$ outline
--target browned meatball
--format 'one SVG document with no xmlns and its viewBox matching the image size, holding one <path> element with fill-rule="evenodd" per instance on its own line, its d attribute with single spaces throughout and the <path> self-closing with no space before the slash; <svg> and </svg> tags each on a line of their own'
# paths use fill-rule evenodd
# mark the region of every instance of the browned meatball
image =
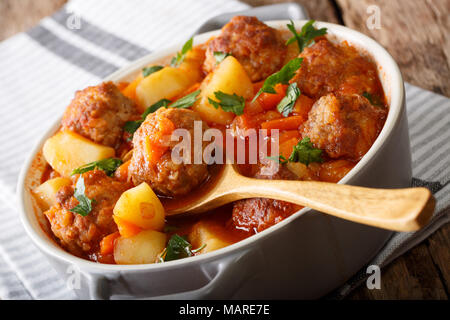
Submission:
<svg viewBox="0 0 450 320">
<path fill-rule="evenodd" d="M 236 201 L 233 205 L 232 218 L 232 222 L 234 226 L 241 230 L 253 233 L 260 232 L 277 223 L 301 209 L 301 207 L 299 206 L 285 201 L 261 198 L 254 198 Z M 263 170 L 273 161 L 266 164 L 260 164 L 258 172 L 254 176 L 254 178 L 263 179 L 272 179 L 295 180 L 296 176 L 283 165 L 278 166 L 278 171 L 273 171 L 272 175 L 265 174 Z"/>
<path fill-rule="evenodd" d="M 373 106 L 366 98 L 356 94 L 350 95 L 338 95 L 330 94 L 320 98 L 313 106 L 308 116 L 308 120 L 300 127 L 300 131 L 304 137 L 309 137 L 316 148 L 324 149 L 328 156 L 332 158 L 344 157 L 353 160 L 359 160 L 369 149 L 377 137 L 382 128 L 387 113 L 385 108 Z"/>
<path fill-rule="evenodd" d="M 268 26 L 255 17 L 241 16 L 235 16 L 230 22 L 223 27 L 220 35 L 208 43 L 206 54 L 206 59 L 204 65 L 204 70 L 208 72 L 212 71 L 216 65 L 216 60 L 214 56 L 214 52 L 220 52 L 231 53 L 242 65 L 253 82 L 264 79 L 281 68 L 286 54 L 286 47 L 279 31 Z"/>
<path fill-rule="evenodd" d="M 384 95 L 382 87 L 378 77 L 376 65 L 366 57 L 361 56 L 360 52 L 353 47 L 345 43 L 337 45 L 323 38 L 310 47 L 305 48 L 300 55 L 303 59 L 302 65 L 293 80 L 297 83 L 302 93 L 312 98 L 317 99 L 329 93 L 350 94 L 367 92 L 378 97 L 380 100 L 384 100 Z"/>
<path fill-rule="evenodd" d="M 116 148 L 120 143 L 125 122 L 135 117 L 137 113 L 136 106 L 131 100 L 124 96 L 112 82 L 107 82 L 96 86 L 87 87 L 86 89 L 76 92 L 75 97 L 65 111 L 62 121 L 62 127 L 75 132 L 100 144 Z"/>
<path fill-rule="evenodd" d="M 255 198 L 251 199 L 241 200 L 234 203 L 232 217 L 233 224 L 240 229 L 243 230 L 254 233 L 260 232 L 276 224 L 299 210 L 302 207 L 283 201 L 261 198 Z"/>
<path fill-rule="evenodd" d="M 208 128 L 207 124 L 201 120 L 200 116 L 195 112 L 187 109 L 165 108 L 161 108 L 157 112 L 150 114 L 135 133 L 133 140 L 133 154 L 129 168 L 129 173 L 134 183 L 138 184 L 145 182 L 149 184 L 153 190 L 162 195 L 171 196 L 177 196 L 186 194 L 205 180 L 208 175 L 208 168 L 202 157 L 201 163 L 194 163 L 194 144 L 199 141 L 194 141 L 194 122 L 197 121 L 202 129 L 201 138 L 203 135 L 203 131 Z M 181 151 L 181 157 L 190 156 L 190 161 L 173 161 L 172 156 L 172 149 L 181 141 L 171 141 L 170 136 L 175 129 L 186 129 L 190 134 L 191 140 L 190 151 L 190 155 L 185 155 Z M 201 141 L 202 155 L 206 143 Z"/>
<path fill-rule="evenodd" d="M 62 246 L 72 253 L 79 256 L 85 256 L 96 252 L 102 238 L 107 235 L 117 231 L 117 227 L 112 217 L 114 205 L 122 193 L 131 187 L 129 184 L 117 181 L 110 177 L 100 170 L 94 170 L 83 174 L 85 189 L 85 194 L 89 199 L 93 200 L 91 212 L 86 216 L 68 211 L 75 207 L 78 203 L 74 196 L 74 186 L 66 186 L 60 189 L 57 194 L 57 203 L 44 213 L 50 222 L 53 233 L 59 240 Z"/>
</svg>

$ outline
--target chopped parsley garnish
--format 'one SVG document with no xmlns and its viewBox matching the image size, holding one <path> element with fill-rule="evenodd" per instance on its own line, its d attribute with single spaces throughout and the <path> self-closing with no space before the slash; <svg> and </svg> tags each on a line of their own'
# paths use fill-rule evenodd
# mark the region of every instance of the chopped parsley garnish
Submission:
<svg viewBox="0 0 450 320">
<path fill-rule="evenodd" d="M 85 189 L 84 180 L 82 176 L 80 176 L 77 182 L 76 187 L 74 193 L 74 197 L 78 200 L 79 204 L 73 208 L 68 211 L 79 214 L 83 216 L 86 216 L 91 212 L 92 208 L 92 203 L 95 201 L 90 199 L 85 195 Z"/>
<path fill-rule="evenodd" d="M 80 174 L 93 170 L 98 169 L 102 170 L 109 176 L 111 176 L 122 163 L 123 163 L 121 159 L 113 158 L 106 158 L 108 159 L 104 159 L 97 161 L 92 162 L 82 166 L 72 171 L 72 175 L 76 174 Z"/>
<path fill-rule="evenodd" d="M 296 101 L 299 96 L 300 96 L 301 92 L 296 83 L 292 83 L 288 86 L 285 97 L 281 100 L 277 106 L 277 110 L 285 117 L 287 117 L 293 110 Z"/>
<path fill-rule="evenodd" d="M 142 73 L 143 77 L 146 77 L 153 73 L 158 71 L 164 68 L 165 67 L 158 65 L 154 65 L 156 66 L 146 67 L 142 69 Z"/>
<path fill-rule="evenodd" d="M 162 107 L 167 107 L 171 102 L 170 100 L 166 99 L 162 99 L 157 102 L 153 104 L 153 105 L 147 108 L 142 115 L 142 121 L 144 121 L 146 117 L 150 114 L 155 112 Z"/>
<path fill-rule="evenodd" d="M 190 38 L 183 46 L 180 52 L 177 52 L 176 56 L 172 58 L 171 62 L 171 66 L 173 67 L 177 67 L 178 66 L 183 62 L 185 58 L 187 53 L 192 49 L 193 43 L 193 38 Z"/>
<path fill-rule="evenodd" d="M 378 95 L 373 95 L 367 92 L 363 92 L 362 95 L 363 96 L 373 105 L 378 107 L 382 107 L 383 105 L 382 101 L 381 100 Z"/>
<path fill-rule="evenodd" d="M 127 121 L 124 126 L 124 130 L 129 133 L 132 134 L 137 130 L 148 115 L 148 114 L 152 113 L 156 111 L 160 108 L 163 107 L 167 107 L 171 102 L 170 100 L 166 99 L 162 99 L 157 102 L 151 106 L 146 109 L 139 120 L 133 121 Z"/>
<path fill-rule="evenodd" d="M 278 157 L 266 157 L 272 160 L 277 161 L 282 164 L 286 164 L 288 162 L 299 162 L 304 164 L 307 166 L 313 162 L 324 162 L 321 156 L 323 151 L 317 148 L 314 148 L 311 142 L 309 137 L 305 137 L 294 146 L 291 154 L 288 159 L 281 155 L 277 158 Z"/>
<path fill-rule="evenodd" d="M 178 234 L 174 234 L 168 241 L 167 246 L 161 254 L 159 258 L 160 262 L 169 261 L 175 260 L 192 256 L 195 253 L 199 251 L 205 247 L 205 244 L 199 248 L 192 250 L 192 246 L 187 240 L 185 236 L 179 236 Z"/>
<path fill-rule="evenodd" d="M 244 111 L 245 104 L 245 100 L 242 96 L 238 96 L 234 92 L 233 95 L 227 94 L 221 91 L 214 92 L 215 98 L 220 101 L 216 101 L 208 97 L 208 102 L 212 105 L 217 109 L 220 107 L 223 110 L 227 112 L 232 112 L 237 115 L 242 115 Z"/>
<path fill-rule="evenodd" d="M 293 162 L 300 162 L 306 165 L 313 162 L 323 162 L 322 156 L 322 150 L 320 149 L 314 148 L 311 142 L 309 137 L 305 137 L 300 141 L 298 143 L 293 149 L 292 153 L 288 159 L 288 161 Z"/>
<path fill-rule="evenodd" d="M 215 59 L 216 59 L 216 64 L 218 64 L 222 62 L 225 58 L 232 55 L 231 53 L 223 52 L 219 51 L 215 51 L 213 54 Z"/>
<path fill-rule="evenodd" d="M 321 36 L 327 34 L 327 28 L 316 29 L 313 25 L 316 20 L 309 20 L 302 28 L 300 34 L 296 31 L 293 21 L 291 19 L 290 24 L 287 24 L 288 29 L 294 34 L 291 38 L 287 40 L 286 45 L 288 45 L 297 40 L 297 43 L 300 53 L 302 52 L 304 48 L 308 46 L 313 44 L 316 37 Z"/>
<path fill-rule="evenodd" d="M 287 63 L 280 71 L 269 76 L 264 82 L 261 88 L 255 96 L 252 102 L 256 100 L 260 94 L 264 92 L 274 94 L 277 92 L 274 88 L 275 85 L 280 83 L 283 84 L 289 84 L 289 82 L 294 76 L 296 72 L 300 67 L 303 59 L 301 58 L 294 58 Z"/>
<path fill-rule="evenodd" d="M 197 90 L 179 99 L 173 103 L 168 106 L 171 108 L 188 108 L 192 106 L 197 100 L 197 96 L 200 94 L 200 90 Z"/>
</svg>

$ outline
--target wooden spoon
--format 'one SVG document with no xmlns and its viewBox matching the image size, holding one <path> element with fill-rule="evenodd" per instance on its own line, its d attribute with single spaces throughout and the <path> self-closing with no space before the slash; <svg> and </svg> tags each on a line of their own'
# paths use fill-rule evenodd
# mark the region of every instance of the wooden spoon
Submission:
<svg viewBox="0 0 450 320">
<path fill-rule="evenodd" d="M 434 211 L 435 199 L 429 190 L 425 188 L 379 189 L 313 181 L 267 180 L 250 178 L 240 175 L 232 164 L 225 164 L 223 168 L 208 185 L 209 186 L 184 199 L 176 199 L 163 202 L 167 215 L 198 213 L 204 212 L 237 200 L 258 197 L 282 200 L 304 206 L 344 219 L 364 224 L 397 231 L 411 231 L 418 230 L 426 224 Z"/>
</svg>

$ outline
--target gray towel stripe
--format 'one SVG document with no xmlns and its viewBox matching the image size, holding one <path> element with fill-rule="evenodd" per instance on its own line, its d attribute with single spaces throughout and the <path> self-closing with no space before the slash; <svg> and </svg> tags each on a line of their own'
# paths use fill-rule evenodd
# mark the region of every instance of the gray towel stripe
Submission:
<svg viewBox="0 0 450 320">
<path fill-rule="evenodd" d="M 52 16 L 52 19 L 70 31 L 79 36 L 93 43 L 126 59 L 132 61 L 148 54 L 151 51 L 132 43 L 98 27 L 80 17 L 80 29 L 71 29 L 67 28 L 66 23 L 68 19 L 71 15 L 64 10 L 60 10 Z"/>
<path fill-rule="evenodd" d="M 105 77 L 118 69 L 118 67 L 95 56 L 71 44 L 60 38 L 43 26 L 38 25 L 27 32 L 27 35 L 47 49 L 58 56 L 78 67 L 101 78 Z"/>
</svg>

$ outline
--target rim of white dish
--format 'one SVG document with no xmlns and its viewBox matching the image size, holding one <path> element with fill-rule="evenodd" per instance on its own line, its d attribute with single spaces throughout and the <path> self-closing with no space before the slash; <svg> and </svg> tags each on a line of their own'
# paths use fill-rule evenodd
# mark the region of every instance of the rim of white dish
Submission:
<svg viewBox="0 0 450 320">
<path fill-rule="evenodd" d="M 252 243 L 281 231 L 289 223 L 312 209 L 306 208 L 301 210 L 273 226 L 259 233 L 233 244 L 215 251 L 188 258 L 161 263 L 133 265 L 114 265 L 98 263 L 77 257 L 67 252 L 52 241 L 38 223 L 35 211 L 26 209 L 27 198 L 32 196 L 25 188 L 25 182 L 32 163 L 47 137 L 54 133 L 59 124 L 60 118 L 55 125 L 51 127 L 35 146 L 23 166 L 20 174 L 16 192 L 19 198 L 19 209 L 21 220 L 28 235 L 41 250 L 53 257 L 71 264 L 75 265 L 81 269 L 96 272 L 109 271 L 132 272 L 147 271 L 153 269 L 174 269 L 190 263 L 198 263 L 219 258 L 227 255 L 234 251 L 247 249 Z M 340 41 L 346 40 L 352 45 L 368 54 L 382 70 L 385 75 L 389 74 L 390 81 L 379 75 L 389 102 L 389 112 L 382 130 L 370 149 L 351 171 L 337 183 L 342 184 L 350 182 L 372 161 L 393 131 L 399 120 L 404 108 L 404 91 L 403 80 L 399 69 L 393 58 L 382 46 L 372 39 L 357 31 L 335 24 L 316 21 L 315 26 L 328 28 L 329 35 L 334 36 Z M 133 62 L 102 80 L 105 81 L 118 81 L 136 72 L 146 65 L 164 58 L 177 52 L 182 45 L 181 43 L 148 55 Z M 201 44 L 220 32 L 220 29 L 194 36 L 194 44 Z M 289 20 L 266 21 L 269 26 L 280 29 L 285 29 Z M 307 22 L 307 20 L 296 20 L 295 23 L 297 28 Z"/>
</svg>

